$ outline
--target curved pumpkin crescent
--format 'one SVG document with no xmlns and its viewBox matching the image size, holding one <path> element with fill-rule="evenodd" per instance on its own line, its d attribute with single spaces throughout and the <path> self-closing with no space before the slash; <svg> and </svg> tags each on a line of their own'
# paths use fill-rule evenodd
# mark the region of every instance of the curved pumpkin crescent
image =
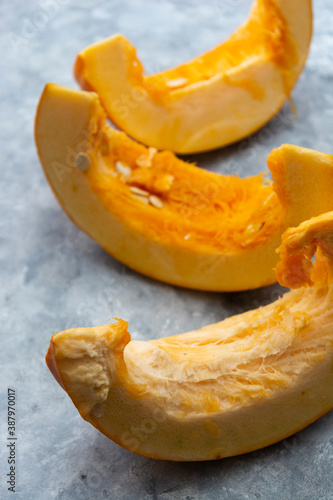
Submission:
<svg viewBox="0 0 333 500">
<path fill-rule="evenodd" d="M 123 35 L 116 35 L 88 47 L 77 56 L 74 69 L 75 77 L 83 89 L 96 91 L 111 120 L 121 129 L 144 144 L 181 153 L 199 152 L 223 146 L 241 139 L 257 130 L 279 111 L 295 84 L 304 66 L 310 45 L 312 30 L 312 15 L 311 0 L 255 0 L 248 20 L 223 44 L 189 62 L 172 69 L 146 77 L 142 64 L 137 58 L 135 49 Z"/>
<path fill-rule="evenodd" d="M 64 331 L 53 335 L 46 360 L 51 371 L 67 392 L 83 418 L 120 445 L 139 454 L 154 458 L 172 460 L 210 460 L 248 452 L 271 444 L 287 437 L 309 424 L 333 408 L 333 211 L 306 222 L 284 234 L 278 276 L 283 276 L 282 284 L 300 287 L 287 293 L 281 298 L 267 306 L 238 315 L 196 331 L 151 341 L 131 341 L 125 321 L 93 328 L 80 328 Z M 311 258 L 318 249 L 316 262 L 312 265 Z"/>
<path fill-rule="evenodd" d="M 281 146 L 270 154 L 268 161 L 274 180 L 273 186 L 260 175 L 243 179 L 232 176 L 224 176 L 201 169 L 177 159 L 171 152 L 156 152 L 130 140 L 126 135 L 107 126 L 104 113 L 95 93 L 78 91 L 47 84 L 40 101 L 36 119 L 36 142 L 41 162 L 48 180 L 62 206 L 72 220 L 114 257 L 135 270 L 151 277 L 179 286 L 216 291 L 244 290 L 269 284 L 275 281 L 274 267 L 277 261 L 275 250 L 280 243 L 284 229 L 320 213 L 333 209 L 333 156 L 290 145 Z"/>
</svg>

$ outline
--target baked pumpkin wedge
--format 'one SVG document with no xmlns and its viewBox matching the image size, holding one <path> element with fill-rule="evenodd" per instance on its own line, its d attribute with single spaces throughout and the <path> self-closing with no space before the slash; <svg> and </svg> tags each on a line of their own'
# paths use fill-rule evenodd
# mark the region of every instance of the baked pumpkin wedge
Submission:
<svg viewBox="0 0 333 500">
<path fill-rule="evenodd" d="M 223 146 L 241 139 L 257 130 L 276 114 L 290 94 L 305 64 L 311 40 L 312 26 L 311 0 L 255 0 L 247 22 L 238 28 L 234 34 L 222 44 L 189 62 L 172 69 L 152 75 L 146 75 L 135 49 L 125 37 L 119 34 L 87 47 L 77 57 L 74 68 L 75 77 L 83 89 L 97 92 L 110 119 L 121 129 L 137 140 L 147 145 L 182 153 L 200 152 Z"/>
<path fill-rule="evenodd" d="M 46 358 L 49 369 L 71 398 L 83 418 L 120 445 L 134 452 L 154 458 L 179 461 L 210 460 L 244 453 L 264 447 L 287 437 L 308 425 L 333 408 L 333 211 L 312 219 L 284 232 L 277 273 L 281 284 L 295 288 L 271 304 L 227 319 L 221 322 L 188 333 L 150 341 L 131 341 L 125 321 L 93 328 L 77 328 L 54 334 Z M 316 261 L 310 261 L 317 250 Z"/>
<path fill-rule="evenodd" d="M 62 206 L 72 220 L 113 256 L 136 271 L 171 284 L 198 289 L 221 291 L 243 290 L 263 286 L 275 281 L 274 267 L 277 261 L 275 250 L 280 244 L 282 233 L 286 227 L 293 226 L 310 217 L 333 209 L 333 156 L 289 145 L 280 146 L 269 155 L 268 164 L 274 179 L 273 185 L 261 175 L 245 178 L 224 176 L 201 169 L 177 159 L 171 152 L 155 152 L 129 139 L 126 135 L 106 125 L 104 113 L 95 94 L 48 84 L 43 92 L 38 108 L 36 120 L 36 142 L 41 162 L 48 180 Z"/>
</svg>

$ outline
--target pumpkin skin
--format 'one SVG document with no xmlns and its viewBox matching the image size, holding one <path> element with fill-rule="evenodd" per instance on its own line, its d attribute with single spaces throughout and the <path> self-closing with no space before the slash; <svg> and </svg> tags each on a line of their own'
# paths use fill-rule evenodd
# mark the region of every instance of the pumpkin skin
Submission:
<svg viewBox="0 0 333 500">
<path fill-rule="evenodd" d="M 40 159 L 47 178 L 58 200 L 71 219 L 113 256 L 136 271 L 171 284 L 198 289 L 216 291 L 246 290 L 273 283 L 275 278 L 274 268 L 277 262 L 275 250 L 281 242 L 281 235 L 285 229 L 313 216 L 333 209 L 333 156 L 290 145 L 284 145 L 271 152 L 267 160 L 274 180 L 273 186 L 260 175 L 243 179 L 232 176 L 224 176 L 203 170 L 178 159 L 170 152 L 157 153 L 129 139 L 126 135 L 107 126 L 104 113 L 95 94 L 48 84 L 43 92 L 37 111 L 35 136 Z M 161 208 L 152 205 L 133 192 L 133 188 L 151 193 L 164 204 Z M 88 161 L 85 171 L 80 170 L 83 166 L 77 159 Z M 119 161 L 125 174 L 116 170 Z"/>
<path fill-rule="evenodd" d="M 282 284 L 296 287 L 271 304 L 227 319 L 196 331 L 151 341 L 131 341 L 125 321 L 93 328 L 80 328 L 68 330 L 53 335 L 46 361 L 52 373 L 67 392 L 83 418 L 120 445 L 139 454 L 160 459 L 183 461 L 210 460 L 244 453 L 264 447 L 287 437 L 309 424 L 333 408 L 333 211 L 307 221 L 285 232 L 279 252 L 281 257 L 277 274 Z M 317 256 L 314 264 L 310 261 L 317 249 Z"/>
<path fill-rule="evenodd" d="M 312 33 L 312 9 L 310 0 L 255 0 L 247 22 L 238 28 L 234 34 L 222 44 L 189 62 L 172 69 L 153 75 L 145 75 L 143 66 L 137 57 L 135 48 L 126 38 L 118 34 L 88 47 L 78 54 L 74 68 L 74 74 L 82 89 L 96 91 L 110 119 L 121 129 L 137 140 L 147 145 L 182 153 L 200 152 L 223 146 L 239 140 L 256 131 L 278 112 L 287 98 L 301 73 L 307 57 Z"/>
</svg>

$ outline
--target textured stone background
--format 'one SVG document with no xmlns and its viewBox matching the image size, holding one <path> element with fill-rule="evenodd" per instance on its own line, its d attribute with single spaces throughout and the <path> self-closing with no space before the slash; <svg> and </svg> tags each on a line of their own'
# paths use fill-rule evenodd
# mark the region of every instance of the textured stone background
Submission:
<svg viewBox="0 0 333 500">
<path fill-rule="evenodd" d="M 333 413 L 329 414 L 298 434 L 269 448 L 243 456 L 206 463 L 172 463 L 155 461 L 135 455 L 119 447 L 82 420 L 70 400 L 52 378 L 45 365 L 44 358 L 51 335 L 65 328 L 103 324 L 113 315 L 129 320 L 132 338 L 147 339 L 190 330 L 271 301 L 281 293 L 281 288 L 275 286 L 246 293 L 221 294 L 203 293 L 179 289 L 147 279 L 129 270 L 110 257 L 70 222 L 55 200 L 42 174 L 33 142 L 33 122 L 37 101 L 45 83 L 49 81 L 76 87 L 72 74 L 72 65 L 76 54 L 88 44 L 117 32 L 125 34 L 135 44 L 148 72 L 154 72 L 186 60 L 216 45 L 245 18 L 250 4 L 249 0 L 158 0 L 73 1 L 69 0 L 30 1 L 1 1 L 0 23 L 1 67 L 1 139 L 0 260 L 1 390 L 0 497 L 26 500 L 73 499 L 181 499 L 266 500 L 289 499 L 328 500 L 333 498 L 332 487 Z M 287 104 L 279 116 L 258 133 L 243 142 L 216 152 L 195 156 L 198 165 L 218 171 L 246 175 L 264 170 L 266 156 L 273 147 L 289 142 L 332 153 L 333 107 L 333 9 L 331 0 L 317 0 L 314 7 L 315 18 L 313 42 L 306 69 L 292 95 L 298 112 L 294 119 Z M 6 402 L 7 386 L 17 391 L 18 455 L 18 493 L 8 495 L 6 483 Z"/>
</svg>

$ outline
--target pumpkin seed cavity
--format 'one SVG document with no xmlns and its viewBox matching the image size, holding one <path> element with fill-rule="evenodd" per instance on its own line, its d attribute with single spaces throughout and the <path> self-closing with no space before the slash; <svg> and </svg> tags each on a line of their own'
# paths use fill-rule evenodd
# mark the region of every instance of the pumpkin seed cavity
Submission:
<svg viewBox="0 0 333 500">
<path fill-rule="evenodd" d="M 129 186 L 130 191 L 134 197 L 144 203 L 149 204 L 154 207 L 160 209 L 164 206 L 163 202 L 158 196 L 151 194 L 147 191 L 143 189 L 136 186 Z M 126 184 L 129 180 L 132 172 L 131 167 L 125 165 L 120 161 L 115 161 L 115 168 L 116 172 L 122 176 Z M 141 167 L 145 166 L 146 167 L 151 166 L 151 161 L 153 157 L 156 153 L 158 149 L 150 147 L 148 150 L 148 155 L 141 156 L 136 160 L 136 164 Z M 174 177 L 171 175 L 167 175 L 160 179 L 163 183 L 163 187 L 162 191 L 168 191 L 173 183 Z"/>
</svg>

